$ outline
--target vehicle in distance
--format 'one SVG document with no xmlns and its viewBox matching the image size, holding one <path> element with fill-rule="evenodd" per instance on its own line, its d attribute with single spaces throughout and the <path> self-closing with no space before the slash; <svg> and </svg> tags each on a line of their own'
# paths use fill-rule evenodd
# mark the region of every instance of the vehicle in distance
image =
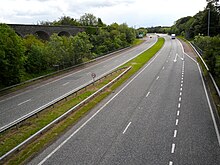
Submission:
<svg viewBox="0 0 220 165">
<path fill-rule="evenodd" d="M 171 39 L 175 39 L 176 37 L 176 35 L 175 34 L 171 34 Z"/>
</svg>

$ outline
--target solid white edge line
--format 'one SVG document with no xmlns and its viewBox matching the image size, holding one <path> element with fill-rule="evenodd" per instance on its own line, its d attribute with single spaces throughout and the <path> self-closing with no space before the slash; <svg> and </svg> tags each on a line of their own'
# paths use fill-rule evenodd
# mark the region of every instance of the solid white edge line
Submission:
<svg viewBox="0 0 220 165">
<path fill-rule="evenodd" d="M 186 55 L 196 63 L 198 62 L 195 60 L 190 56 L 186 53 L 185 53 L 182 43 L 178 40 L 181 46 L 183 53 Z M 183 55 L 183 57 L 184 57 L 184 56 Z M 183 62 L 184 62 L 184 61 L 183 60 Z"/>
<path fill-rule="evenodd" d="M 184 51 L 185 56 L 186 55 L 192 60 L 196 63 L 198 63 L 198 62 L 186 53 Z"/>
<path fill-rule="evenodd" d="M 116 97 L 129 85 L 146 69 L 158 56 L 160 53 L 163 47 L 156 53 L 156 54 L 143 69 L 134 76 L 124 87 L 109 100 L 95 113 L 84 123 L 75 131 L 65 140 L 59 145 L 49 154 L 39 163 L 38 164 L 38 165 L 42 165 L 45 162 L 56 152 L 67 142 L 79 131 L 91 120 L 106 106 Z"/>
<path fill-rule="evenodd" d="M 209 99 L 208 94 L 206 89 L 204 80 L 202 74 L 201 70 L 198 63 L 197 64 L 199 71 L 203 86 L 205 93 L 209 108 L 213 122 L 217 138 L 217 139 L 220 147 L 220 136 L 216 121 L 214 115 L 212 107 Z"/>
<path fill-rule="evenodd" d="M 180 39 L 177 39 L 177 40 L 179 43 L 182 49 L 182 52 L 185 53 L 184 50 L 182 43 L 178 40 Z M 184 54 L 183 56 L 183 60 L 184 60 Z M 183 61 L 183 62 L 184 62 L 185 61 Z"/>
<path fill-rule="evenodd" d="M 185 55 L 186 55 L 192 60 L 196 63 L 199 70 L 200 75 L 202 82 L 206 97 L 209 107 L 209 108 L 213 122 L 217 138 L 219 145 L 220 147 L 220 136 L 216 121 L 214 115 L 213 111 L 208 95 L 204 81 L 200 67 L 197 61 L 196 61 L 186 53 L 185 52 L 183 48 L 183 51 Z M 181 45 L 183 44 L 179 41 Z"/>
<path fill-rule="evenodd" d="M 192 42 L 189 42 L 191 46 L 197 54 L 203 63 L 206 68 L 207 71 L 209 71 L 209 69 L 207 65 L 199 53 L 191 43 Z"/>
<path fill-rule="evenodd" d="M 131 123 L 130 121 L 124 130 L 123 133 L 124 134 L 126 132 Z"/>
</svg>

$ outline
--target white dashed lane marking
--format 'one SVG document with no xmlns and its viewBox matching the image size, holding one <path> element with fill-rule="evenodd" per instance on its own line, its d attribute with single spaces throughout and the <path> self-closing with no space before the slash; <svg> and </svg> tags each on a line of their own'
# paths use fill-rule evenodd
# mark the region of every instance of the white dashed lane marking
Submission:
<svg viewBox="0 0 220 165">
<path fill-rule="evenodd" d="M 126 127 L 123 132 L 124 135 L 130 125 L 131 123 L 130 121 L 129 123 Z"/>
<path fill-rule="evenodd" d="M 30 99 L 27 100 L 22 102 L 17 105 L 19 106 L 28 102 L 32 100 Z"/>
<path fill-rule="evenodd" d="M 150 94 L 150 93 L 149 91 L 146 96 L 147 98 Z"/>
<path fill-rule="evenodd" d="M 177 118 L 175 124 L 177 126 L 179 121 Z"/>
<path fill-rule="evenodd" d="M 71 82 L 67 82 L 63 84 L 61 85 L 64 86 L 65 86 L 69 84 Z"/>
<path fill-rule="evenodd" d="M 174 138 L 176 138 L 177 134 L 177 130 L 174 130 Z"/>
<path fill-rule="evenodd" d="M 175 125 L 176 127 L 174 130 L 173 134 L 173 138 L 176 138 L 177 136 L 178 129 L 177 131 L 178 126 L 177 128 L 179 121 L 179 119 L 178 119 L 180 115 L 180 111 L 182 99 L 183 84 L 184 80 L 183 82 L 184 78 L 184 62 L 183 60 L 182 72 L 181 76 L 180 91 L 178 101 L 176 117 Z M 176 147 L 175 143 L 172 143 L 171 152 L 172 155 L 175 151 L 175 147 Z M 169 161 L 169 165 L 173 165 L 173 161 Z"/>
<path fill-rule="evenodd" d="M 172 146 L 171 153 L 174 153 L 175 151 L 175 143 L 173 143 Z"/>
<path fill-rule="evenodd" d="M 173 165 L 173 162 L 171 161 L 170 160 L 169 165 Z"/>
<path fill-rule="evenodd" d="M 180 115 L 180 111 L 178 109 L 177 114 L 178 117 Z"/>
</svg>

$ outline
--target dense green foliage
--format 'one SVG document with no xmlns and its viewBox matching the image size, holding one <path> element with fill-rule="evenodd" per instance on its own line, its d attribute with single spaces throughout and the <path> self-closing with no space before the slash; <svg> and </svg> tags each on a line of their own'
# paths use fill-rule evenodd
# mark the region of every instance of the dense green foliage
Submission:
<svg viewBox="0 0 220 165">
<path fill-rule="evenodd" d="M 216 4 L 216 0 L 209 0 L 205 9 L 204 10 L 199 12 L 195 15 L 193 17 L 189 16 L 181 18 L 175 22 L 175 23 L 171 28 L 170 34 L 171 33 L 175 33 L 175 34 L 184 36 L 188 39 L 192 39 L 196 36 L 198 35 L 202 35 L 206 36 L 208 33 L 208 15 L 210 11 L 210 35 L 211 36 L 215 36 L 219 34 L 220 34 L 220 6 Z"/>
<path fill-rule="evenodd" d="M 146 37 L 146 35 L 148 31 L 147 32 L 146 28 L 140 27 L 142 28 L 138 28 L 136 31 L 136 34 L 137 38 L 143 38 L 145 35 Z"/>
<path fill-rule="evenodd" d="M 209 68 L 211 73 L 213 74 L 215 78 L 220 79 L 220 8 L 219 3 L 218 5 L 219 0 L 207 0 L 207 5 L 204 10 L 199 12 L 195 15 L 193 17 L 189 16 L 178 19 L 172 27 L 170 33 L 175 33 L 175 34 L 184 36 L 187 39 L 191 40 L 203 55 L 202 55 L 207 64 Z M 208 21 L 210 21 L 209 28 L 209 37 L 208 34 Z"/>
<path fill-rule="evenodd" d="M 37 38 L 37 36 L 29 35 L 24 38 L 19 37 L 11 28 L 4 24 L 0 24 L 0 70 L 1 68 L 0 77 L 0 88 L 18 83 L 37 76 L 50 72 L 79 64 L 83 62 L 97 57 L 109 52 L 131 45 L 136 40 L 136 32 L 133 28 L 129 28 L 126 24 L 119 25 L 116 23 L 106 26 L 102 21 L 91 14 L 86 14 L 78 20 L 68 17 L 63 17 L 58 21 L 54 21 L 53 23 L 43 22 L 44 24 L 51 25 L 84 25 L 86 30 L 85 31 L 74 36 L 67 37 L 54 34 L 50 37 L 49 41 L 43 41 Z"/>
<path fill-rule="evenodd" d="M 169 27 L 155 26 L 157 27 L 151 27 L 147 28 L 148 33 L 164 33 L 165 34 L 170 32 L 171 28 Z"/>
<path fill-rule="evenodd" d="M 11 29 L 6 25 L 4 24 L 0 24 L 0 86 L 9 85 L 11 85 L 20 82 L 21 76 L 22 71 L 23 73 L 23 67 L 25 60 L 24 51 L 25 53 L 25 48 L 23 44 L 22 39 Z"/>
<path fill-rule="evenodd" d="M 211 73 L 216 77 L 220 78 L 220 36 L 208 37 L 210 36 L 196 36 L 194 40 L 194 42 L 199 48 L 203 50 L 203 57 L 205 60 L 209 68 Z"/>
<path fill-rule="evenodd" d="M 59 20 L 51 22 L 46 21 L 42 21 L 38 22 L 38 24 L 43 25 L 54 25 L 58 26 L 61 25 L 78 26 L 89 26 L 98 27 L 96 26 L 101 27 L 106 27 L 106 25 L 102 22 L 101 18 L 96 18 L 93 14 L 87 13 L 85 13 L 85 14 L 81 16 L 79 20 L 72 18 L 68 16 L 62 16 Z"/>
</svg>

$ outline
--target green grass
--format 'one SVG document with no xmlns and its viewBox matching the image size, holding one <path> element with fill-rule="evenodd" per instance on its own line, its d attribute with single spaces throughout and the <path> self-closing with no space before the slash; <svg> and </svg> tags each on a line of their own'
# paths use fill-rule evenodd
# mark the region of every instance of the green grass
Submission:
<svg viewBox="0 0 220 165">
<path fill-rule="evenodd" d="M 139 39 L 135 39 L 133 43 L 132 42 L 132 46 L 136 46 L 144 42 L 144 40 Z"/>
<path fill-rule="evenodd" d="M 69 117 L 57 124 L 52 128 L 33 142 L 25 147 L 7 161 L 8 164 L 19 164 L 23 163 L 29 159 L 31 157 L 42 150 L 44 147 L 51 143 L 55 140 L 72 126 L 90 111 L 98 103 L 105 98 L 114 90 L 119 86 L 121 85 L 127 80 L 142 67 L 148 62 L 150 58 L 151 58 L 160 50 L 164 43 L 164 39 L 163 38 L 159 38 L 156 44 L 152 47 L 134 59 L 124 65 L 125 66 L 132 66 L 132 69 L 119 80 L 115 83 L 108 89 L 103 92 L 87 104 L 69 116 Z M 67 108 L 71 107 L 71 98 L 70 102 L 66 102 L 63 106 Z M 84 96 L 80 98 L 83 100 Z M 107 83 L 110 80 L 106 80 Z M 48 117 L 49 118 L 48 120 L 52 120 Z M 46 118 L 44 121 L 47 120 Z M 43 120 L 42 123 L 44 123 Z M 87 95 L 89 94 L 84 94 Z"/>
<path fill-rule="evenodd" d="M 114 73 L 101 81 L 100 81 L 93 86 L 87 87 L 87 89 L 85 92 L 84 88 L 76 97 L 74 96 L 70 97 L 68 101 L 64 101 L 66 102 L 64 104 L 62 100 L 60 103 L 56 104 L 54 108 L 49 108 L 45 110 L 38 114 L 38 116 L 35 116 L 25 121 L 20 125 L 18 129 L 16 128 L 12 128 L 2 133 L 0 133 L 0 142 L 1 140 L 0 147 L 0 156 L 4 155 L 6 153 L 13 148 L 32 135 L 52 121 L 83 100 L 99 89 L 121 73 L 123 71 L 119 71 L 121 72 Z"/>
<path fill-rule="evenodd" d="M 200 67 L 201 65 L 202 70 L 205 80 L 206 83 L 210 93 L 211 93 L 212 99 L 215 105 L 219 116 L 220 116 L 220 99 L 213 83 L 212 82 L 212 81 L 209 75 L 207 70 L 206 69 L 206 68 L 203 63 L 199 57 L 197 57 L 197 62 L 198 60 Z M 218 79 L 217 80 L 218 82 Z"/>
</svg>

